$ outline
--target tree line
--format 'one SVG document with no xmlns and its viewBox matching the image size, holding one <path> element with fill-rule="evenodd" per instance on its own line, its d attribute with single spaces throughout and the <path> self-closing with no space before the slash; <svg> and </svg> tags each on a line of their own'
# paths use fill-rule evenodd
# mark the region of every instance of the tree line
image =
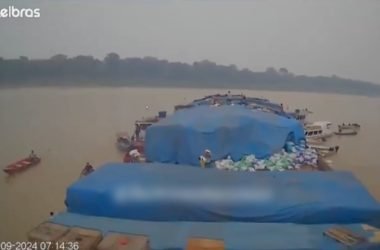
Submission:
<svg viewBox="0 0 380 250">
<path fill-rule="evenodd" d="M 380 95 L 380 86 L 372 83 L 341 78 L 337 76 L 319 76 L 313 77 L 293 74 L 285 68 L 276 69 L 271 67 L 261 73 L 247 69 L 239 69 L 234 65 L 219 65 L 213 62 L 206 60 L 192 63 L 172 62 L 151 57 L 137 58 L 121 58 L 117 53 L 109 53 L 104 59 L 100 60 L 90 56 L 81 55 L 70 58 L 62 54 L 55 55 L 48 59 L 31 60 L 26 57 L 22 56 L 17 59 L 4 59 L 0 57 L 0 86 L 26 86 L 30 85 L 57 86 L 77 86 L 90 85 L 113 86 L 152 86 L 156 87 L 163 86 L 190 87 L 231 88 L 245 88 L 265 90 L 275 90 L 321 92 L 328 92 L 348 94 L 371 95 Z"/>
</svg>

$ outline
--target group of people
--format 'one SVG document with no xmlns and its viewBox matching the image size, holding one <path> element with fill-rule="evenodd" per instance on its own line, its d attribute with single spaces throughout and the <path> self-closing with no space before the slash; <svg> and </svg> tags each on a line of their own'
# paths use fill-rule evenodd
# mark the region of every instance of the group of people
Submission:
<svg viewBox="0 0 380 250">
<path fill-rule="evenodd" d="M 229 92 L 225 95 L 226 97 L 226 99 L 216 97 L 212 97 L 210 104 L 213 106 L 217 107 L 223 105 L 232 105 L 236 104 L 241 105 L 245 105 L 249 104 L 246 102 L 246 96 L 242 94 L 241 95 L 242 98 L 241 98 L 240 102 L 237 102 L 235 99 L 235 102 L 232 102 L 232 96 L 230 91 L 227 91 Z"/>
<path fill-rule="evenodd" d="M 200 165 L 203 168 L 210 167 L 212 163 L 212 155 L 210 150 L 206 149 L 203 154 L 199 157 Z M 132 162 L 141 162 L 142 160 L 142 156 L 138 149 L 134 148 L 128 152 Z M 94 167 L 88 162 L 87 162 L 85 166 L 81 172 L 80 176 L 83 177 L 88 175 L 95 171 Z M 33 160 L 37 158 L 33 150 L 32 150 L 29 156 L 30 159 Z"/>
<path fill-rule="evenodd" d="M 341 127 L 342 126 L 348 126 L 359 127 L 361 126 L 356 123 L 347 123 L 349 124 L 342 123 Z"/>
<path fill-rule="evenodd" d="M 342 127 L 344 130 L 344 127 L 348 126 L 349 127 L 353 126 L 353 124 L 349 123 L 348 124 L 342 123 L 342 125 L 339 125 L 338 128 L 339 133 L 343 132 L 342 131 Z"/>
<path fill-rule="evenodd" d="M 203 154 L 199 157 L 200 166 L 203 168 L 207 168 L 212 166 L 212 164 L 213 164 L 211 151 L 208 149 L 206 149 Z M 138 150 L 137 148 L 132 148 L 128 153 L 128 154 L 130 158 L 131 162 L 139 162 L 143 161 L 143 158 L 141 154 Z M 91 165 L 88 161 L 82 171 L 80 176 L 83 177 L 88 175 L 95 171 L 95 170 L 92 165 Z"/>
<path fill-rule="evenodd" d="M 199 157 L 200 166 L 203 168 L 207 168 L 212 166 L 212 164 L 213 164 L 211 151 L 208 149 L 206 149 L 203 154 Z M 140 152 L 135 148 L 134 148 L 130 150 L 128 154 L 131 159 L 131 162 L 140 162 L 144 159 L 143 158 Z M 87 176 L 96 170 L 94 168 L 88 161 L 85 166 L 81 172 L 81 177 Z"/>
</svg>

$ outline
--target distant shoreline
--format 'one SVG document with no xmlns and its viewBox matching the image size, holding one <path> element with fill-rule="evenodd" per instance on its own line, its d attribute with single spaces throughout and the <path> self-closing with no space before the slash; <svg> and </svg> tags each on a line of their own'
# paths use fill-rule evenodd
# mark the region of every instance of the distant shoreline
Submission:
<svg viewBox="0 0 380 250">
<path fill-rule="evenodd" d="M 257 88 L 253 87 L 249 88 L 248 87 L 224 86 L 191 86 L 190 82 L 188 86 L 180 85 L 164 85 L 156 86 L 158 85 L 140 84 L 136 83 L 132 84 L 131 83 L 124 85 L 107 85 L 104 83 L 92 83 L 80 84 L 76 83 L 54 84 L 40 84 L 34 83 L 36 84 L 27 83 L 29 84 L 8 84 L 0 85 L 0 89 L 18 89 L 41 88 L 64 89 L 76 89 L 97 88 L 101 89 L 116 88 L 138 88 L 145 89 L 143 88 L 158 89 L 172 88 L 181 89 L 202 89 L 223 90 L 226 92 L 229 90 L 254 91 L 280 92 L 284 92 L 305 94 L 328 94 L 332 95 L 355 96 L 360 96 L 365 97 L 376 98 L 380 97 L 380 94 L 372 94 L 350 93 L 326 91 L 321 90 L 319 91 L 295 90 L 283 89 L 275 89 Z"/>
<path fill-rule="evenodd" d="M 22 56 L 17 59 L 4 59 L 0 57 L 0 87 L 78 87 L 139 87 L 158 88 L 162 87 L 185 88 L 243 89 L 269 91 L 281 91 L 309 93 L 327 93 L 376 97 L 380 96 L 380 84 L 357 80 L 343 78 L 335 75 L 329 76 L 315 76 L 297 75 L 284 68 L 277 69 L 270 67 L 263 71 L 254 71 L 247 69 L 240 69 L 235 65 L 222 65 L 206 60 L 191 63 L 173 62 L 152 57 L 136 58 L 121 58 L 117 53 L 109 53 L 103 60 L 92 57 L 81 55 L 69 58 L 65 55 L 59 54 L 47 59 L 32 59 Z"/>
</svg>

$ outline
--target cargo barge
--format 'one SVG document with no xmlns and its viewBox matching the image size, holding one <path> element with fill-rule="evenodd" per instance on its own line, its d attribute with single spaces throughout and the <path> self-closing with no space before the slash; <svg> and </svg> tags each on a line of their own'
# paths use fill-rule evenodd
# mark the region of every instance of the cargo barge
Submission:
<svg viewBox="0 0 380 250">
<path fill-rule="evenodd" d="M 270 165 L 274 171 L 246 171 L 222 171 L 216 168 L 200 168 L 199 157 L 206 148 L 214 161 L 227 159 L 238 161 L 249 154 L 254 154 L 255 164 L 259 165 L 277 154 L 289 155 L 291 159 L 298 161 L 299 152 L 306 149 L 298 146 L 305 137 L 303 125 L 264 99 L 250 99 L 243 96 L 228 96 L 211 96 L 195 101 L 196 105 L 176 108 L 175 113 L 148 126 L 146 137 L 141 149 L 148 162 L 140 163 L 109 163 L 100 167 L 93 173 L 75 182 L 67 188 L 65 204 L 68 209 L 31 230 L 27 238 L 33 242 L 53 242 L 55 247 L 74 242 L 82 250 L 92 249 L 105 250 L 192 250 L 196 249 L 271 250 L 361 249 L 366 250 L 380 249 L 380 223 L 380 205 L 349 171 L 332 171 L 330 164 L 321 157 L 306 160 L 312 165 L 299 169 L 293 168 L 288 171 L 277 171 L 276 164 Z M 242 100 L 260 104 L 258 109 L 248 105 L 217 105 L 222 99 L 231 102 Z M 206 105 L 211 99 L 214 105 Z"/>
</svg>

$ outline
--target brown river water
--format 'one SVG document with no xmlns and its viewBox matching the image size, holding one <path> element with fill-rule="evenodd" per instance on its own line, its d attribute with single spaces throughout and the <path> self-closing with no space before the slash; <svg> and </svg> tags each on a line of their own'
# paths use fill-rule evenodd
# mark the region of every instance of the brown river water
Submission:
<svg viewBox="0 0 380 250">
<path fill-rule="evenodd" d="M 155 115 L 159 110 L 173 111 L 174 105 L 219 92 L 225 94 L 226 90 L 202 89 L 100 88 L 22 88 L 20 89 L 0 89 L 0 167 L 4 166 L 29 154 L 32 149 L 42 158 L 41 164 L 13 177 L 8 177 L 1 170 L 0 177 L 0 241 L 13 241 L 25 239 L 26 232 L 39 223 L 48 218 L 50 211 L 61 211 L 65 209 L 63 202 L 67 186 L 78 178 L 82 168 L 88 160 L 96 167 L 106 162 L 118 162 L 122 160 L 122 154 L 118 152 L 115 145 L 116 133 L 122 131 L 132 132 L 134 121 L 142 117 Z M 307 108 L 315 112 L 309 117 L 309 121 L 326 120 L 336 124 L 344 122 L 356 122 L 362 125 L 358 136 L 346 137 L 333 137 L 327 144 L 338 144 L 341 148 L 338 155 L 332 157 L 335 169 L 352 171 L 380 202 L 380 99 L 355 96 L 282 92 L 270 92 L 246 90 L 232 90 L 233 94 L 243 93 L 249 96 L 265 97 L 291 108 Z"/>
</svg>

